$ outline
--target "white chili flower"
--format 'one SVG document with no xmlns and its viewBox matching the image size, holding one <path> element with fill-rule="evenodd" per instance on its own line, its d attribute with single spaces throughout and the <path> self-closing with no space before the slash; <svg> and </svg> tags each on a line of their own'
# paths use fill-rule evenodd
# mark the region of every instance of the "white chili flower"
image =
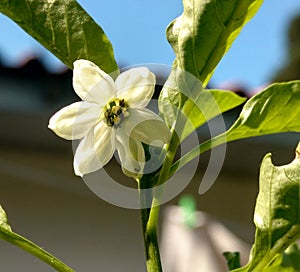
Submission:
<svg viewBox="0 0 300 272">
<path fill-rule="evenodd" d="M 82 101 L 74 103 L 62 109 L 52 116 L 49 122 L 49 128 L 53 130 L 57 135 L 68 140 L 73 140 L 82 139 L 77 148 L 74 157 L 74 170 L 76 175 L 82 176 L 99 169 L 109 162 L 112 157 L 115 150 L 117 149 L 124 173 L 131 176 L 141 175 L 145 161 L 145 157 L 142 142 L 151 145 L 160 146 L 168 141 L 170 133 L 168 128 L 158 115 L 151 111 L 145 108 L 153 95 L 155 83 L 155 76 L 146 67 L 138 68 L 133 68 L 119 75 L 115 82 L 111 77 L 90 61 L 84 60 L 74 61 L 73 88 Z"/>
</svg>

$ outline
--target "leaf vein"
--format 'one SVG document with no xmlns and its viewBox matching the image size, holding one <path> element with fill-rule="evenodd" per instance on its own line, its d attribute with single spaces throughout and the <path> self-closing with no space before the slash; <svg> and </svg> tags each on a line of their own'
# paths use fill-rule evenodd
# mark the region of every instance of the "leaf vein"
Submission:
<svg viewBox="0 0 300 272">
<path fill-rule="evenodd" d="M 53 20 L 52 13 L 50 10 L 47 14 L 50 25 L 51 33 L 52 46 L 55 47 L 56 41 L 55 31 L 53 23 Z M 50 9 L 51 10 L 51 3 L 49 7 Z"/>
<path fill-rule="evenodd" d="M 25 0 L 26 6 L 27 9 L 30 16 L 30 22 L 29 22 L 32 27 L 33 25 L 33 18 L 30 3 L 29 5 L 28 0 Z"/>
<path fill-rule="evenodd" d="M 64 7 L 64 12 L 65 10 L 64 14 L 65 14 L 64 18 L 65 22 L 66 38 L 66 44 L 68 57 L 69 59 L 71 55 L 70 42 L 70 34 L 69 27 L 68 16 L 68 12 L 65 4 Z"/>
</svg>

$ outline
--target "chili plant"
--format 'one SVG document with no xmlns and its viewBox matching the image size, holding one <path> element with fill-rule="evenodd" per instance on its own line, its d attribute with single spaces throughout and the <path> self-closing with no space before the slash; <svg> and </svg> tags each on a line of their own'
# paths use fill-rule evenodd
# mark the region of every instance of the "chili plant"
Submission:
<svg viewBox="0 0 300 272">
<path fill-rule="evenodd" d="M 175 181 L 171 179 L 182 167 L 205 152 L 232 141 L 276 133 L 291 132 L 300 132 L 300 80 L 272 84 L 251 98 L 244 104 L 240 114 L 231 127 L 203 142 L 196 144 L 193 148 L 178 156 L 178 151 L 186 139 L 207 122 L 227 111 L 243 104 L 246 100 L 229 91 L 207 89 L 207 85 L 217 65 L 247 22 L 252 19 L 262 5 L 263 0 L 183 0 L 183 13 L 168 25 L 166 32 L 167 39 L 175 53 L 175 58 L 167 80 L 164 84 L 158 98 L 158 114 L 146 108 L 153 94 L 156 81 L 151 69 L 144 67 L 136 67 L 121 73 L 114 56 L 113 47 L 103 30 L 75 0 L 0 0 L 0 11 L 13 20 L 65 64 L 69 69 L 74 69 L 73 80 L 74 89 L 81 100 L 60 110 L 50 119 L 49 126 L 57 135 L 69 140 L 81 140 L 75 151 L 74 160 L 74 172 L 84 178 L 91 172 L 96 172 L 109 162 L 116 150 L 124 174 L 132 178 L 136 186 L 132 197 L 138 200 L 127 207 L 140 208 L 147 270 L 153 272 L 162 271 L 157 234 L 160 205 L 168 200 L 167 194 Z M 263 159 L 260 175 L 260 187 L 254 214 L 254 220 L 256 227 L 256 235 L 249 262 L 245 267 L 239 268 L 236 254 L 226 253 L 230 270 L 239 271 L 298 271 L 295 259 L 299 259 L 299 251 L 293 243 L 300 237 L 300 196 L 300 149 L 298 145 L 295 160 L 289 165 L 278 167 L 273 166 L 270 154 Z M 1 209 L 0 218 L 0 237 L 42 259 L 58 271 L 73 271 L 72 269 L 38 246 L 14 232 L 8 224 L 5 212 Z M 202 193 L 209 189 L 214 179 L 203 181 L 200 188 Z"/>
</svg>

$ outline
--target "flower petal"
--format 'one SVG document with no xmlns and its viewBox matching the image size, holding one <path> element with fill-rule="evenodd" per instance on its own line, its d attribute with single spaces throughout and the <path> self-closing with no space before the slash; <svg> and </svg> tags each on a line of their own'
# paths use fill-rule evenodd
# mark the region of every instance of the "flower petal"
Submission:
<svg viewBox="0 0 300 272">
<path fill-rule="evenodd" d="M 81 141 L 76 150 L 74 158 L 74 170 L 76 175 L 82 176 L 89 173 L 93 172 L 101 168 L 106 164 L 107 164 L 112 157 L 115 149 L 115 139 L 114 130 L 102 122 L 94 128 L 96 129 L 91 129 L 87 136 Z"/>
<path fill-rule="evenodd" d="M 133 68 L 120 74 L 116 80 L 115 84 L 117 89 L 117 96 L 123 99 L 127 102 L 130 107 L 139 108 L 144 108 L 149 102 L 152 97 L 154 92 L 155 82 L 155 76 L 148 68 L 144 67 L 140 67 L 138 68 Z"/>
<path fill-rule="evenodd" d="M 95 127 L 94 132 L 94 139 L 95 147 L 97 154 L 99 162 L 103 165 L 107 164 L 112 157 L 116 147 L 115 141 L 116 143 L 115 129 L 109 126 L 103 121 L 102 121 Z"/>
<path fill-rule="evenodd" d="M 158 115 L 151 111 L 147 109 L 130 109 L 130 114 L 128 118 L 124 122 L 124 126 L 127 135 L 128 135 L 136 140 L 140 141 L 149 145 L 157 146 L 159 147 L 168 142 L 170 138 L 170 131 L 168 127 Z"/>
<path fill-rule="evenodd" d="M 85 102 L 76 102 L 72 104 L 63 108 L 53 115 L 50 119 L 48 127 L 52 130 L 59 136 L 65 139 L 69 140 L 73 140 L 80 139 L 87 135 L 90 128 L 94 126 L 100 114 L 100 110 L 99 105 L 91 103 Z"/>
<path fill-rule="evenodd" d="M 112 78 L 93 63 L 89 61 L 85 60 L 78 60 L 74 62 L 73 81 L 73 86 L 75 91 L 80 98 L 85 101 L 97 103 L 103 106 L 107 103 L 109 99 L 110 99 L 116 95 L 116 91 L 114 82 Z"/>
<path fill-rule="evenodd" d="M 130 177 L 138 177 L 142 176 L 143 169 L 145 162 L 145 156 L 143 147 L 140 141 L 136 141 L 126 135 L 125 130 L 121 128 L 117 130 L 116 137 L 117 140 L 116 145 L 118 153 L 122 166 L 122 170 L 124 174 Z"/>
</svg>

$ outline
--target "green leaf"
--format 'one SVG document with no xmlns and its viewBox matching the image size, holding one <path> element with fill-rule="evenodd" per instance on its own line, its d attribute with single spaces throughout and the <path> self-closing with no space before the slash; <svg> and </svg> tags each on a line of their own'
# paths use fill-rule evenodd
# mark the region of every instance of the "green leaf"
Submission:
<svg viewBox="0 0 300 272">
<path fill-rule="evenodd" d="M 277 133 L 290 132 L 300 132 L 300 80 L 283 83 L 279 83 L 273 84 L 247 101 L 244 106 L 238 118 L 229 130 L 205 142 L 194 148 L 173 164 L 169 175 L 173 175 L 175 171 L 180 169 L 191 160 L 209 150 L 224 143 L 240 139 Z"/>
<path fill-rule="evenodd" d="M 6 213 L 0 205 L 0 238 L 22 249 L 39 258 L 52 267 L 58 271 L 63 272 L 75 272 L 73 270 L 61 261 L 43 249 L 27 239 L 12 231 L 10 226 L 9 226 Z"/>
<path fill-rule="evenodd" d="M 285 252 L 274 259 L 270 265 L 265 269 L 264 268 L 264 272 L 296 272 L 300 271 L 300 251 L 297 245 L 298 244 L 293 244 L 285 250 Z"/>
<path fill-rule="evenodd" d="M 168 126 L 173 128 L 176 121 L 176 131 L 182 140 L 193 131 L 214 117 L 224 112 L 236 107 L 244 102 L 246 98 L 243 98 L 230 91 L 218 90 L 203 90 L 201 82 L 194 76 L 179 69 L 173 69 L 170 76 L 164 86 L 159 98 L 159 106 L 160 112 Z"/>
<path fill-rule="evenodd" d="M 0 227 L 9 231 L 11 231 L 11 228 L 9 224 L 8 225 L 8 221 L 7 216 L 5 211 L 0 204 Z"/>
<path fill-rule="evenodd" d="M 186 122 L 183 133 L 183 139 L 187 136 L 194 130 L 198 128 L 213 118 L 221 114 L 242 104 L 246 99 L 237 95 L 231 91 L 217 90 L 205 90 L 201 92 L 194 102 L 190 99 L 186 102 L 183 108 L 183 112 L 185 112 L 185 109 L 189 109 L 189 113 L 186 113 L 188 118 L 189 122 Z"/>
<path fill-rule="evenodd" d="M 260 176 L 259 193 L 257 198 L 254 216 L 254 221 L 256 228 L 255 242 L 251 252 L 251 258 L 249 263 L 243 268 L 234 271 L 239 271 L 260 272 L 270 265 L 271 261 L 279 255 L 283 253 L 285 249 L 296 241 L 300 236 L 300 142 L 296 150 L 296 158 L 290 164 L 283 166 L 273 166 L 271 159 L 271 154 L 267 154 L 263 160 L 260 172 Z"/>
<path fill-rule="evenodd" d="M 103 31 L 78 3 L 74 0 L 0 0 L 0 11 L 13 20 L 29 34 L 55 55 L 70 68 L 73 69 L 73 62 L 78 59 L 86 59 L 92 61 L 107 73 L 118 71 L 118 67 L 115 60 L 111 43 L 106 36 Z"/>
<path fill-rule="evenodd" d="M 238 252 L 224 252 L 223 255 L 226 259 L 227 261 L 227 263 L 229 270 L 234 270 L 232 269 L 240 268 L 241 264 L 240 266 L 240 253 Z"/>
<path fill-rule="evenodd" d="M 183 0 L 184 9 L 183 14 L 172 22 L 167 29 L 167 37 L 175 52 L 176 56 L 171 73 L 161 93 L 159 100 L 161 114 L 170 127 L 174 127 L 176 120 L 183 122 L 190 113 L 190 104 L 185 106 L 185 102 L 189 99 L 195 101 L 200 92 L 209 80 L 216 66 L 240 32 L 242 28 L 255 14 L 264 0 L 229 0 L 225 1 L 221 0 Z M 183 107 L 187 108 L 182 112 L 185 117 L 178 117 L 179 112 Z M 176 130 L 183 130 L 182 125 L 176 124 L 180 128 Z"/>
<path fill-rule="evenodd" d="M 228 50 L 243 27 L 256 13 L 263 2 L 263 0 L 206 0 L 183 0 L 184 9 L 183 14 L 172 22 L 167 29 L 167 37 L 170 44 L 171 44 L 176 55 L 176 61 L 175 65 L 179 68 L 192 74 L 206 85 L 217 65 L 223 56 Z"/>
<path fill-rule="evenodd" d="M 167 80 L 164 85 L 159 97 L 158 104 L 160 113 L 169 127 L 174 127 L 176 121 L 178 117 L 179 112 L 183 107 L 186 101 L 189 99 L 195 100 L 199 94 L 203 90 L 201 82 L 194 76 L 180 69 L 173 67 L 169 76 Z M 182 114 L 188 114 L 186 109 Z"/>
<path fill-rule="evenodd" d="M 227 142 L 239 139 L 276 133 L 285 132 L 300 132 L 300 80 L 286 83 L 279 83 L 271 85 L 264 90 L 253 97 L 245 104 L 239 117 L 229 130 L 226 133 Z"/>
</svg>

